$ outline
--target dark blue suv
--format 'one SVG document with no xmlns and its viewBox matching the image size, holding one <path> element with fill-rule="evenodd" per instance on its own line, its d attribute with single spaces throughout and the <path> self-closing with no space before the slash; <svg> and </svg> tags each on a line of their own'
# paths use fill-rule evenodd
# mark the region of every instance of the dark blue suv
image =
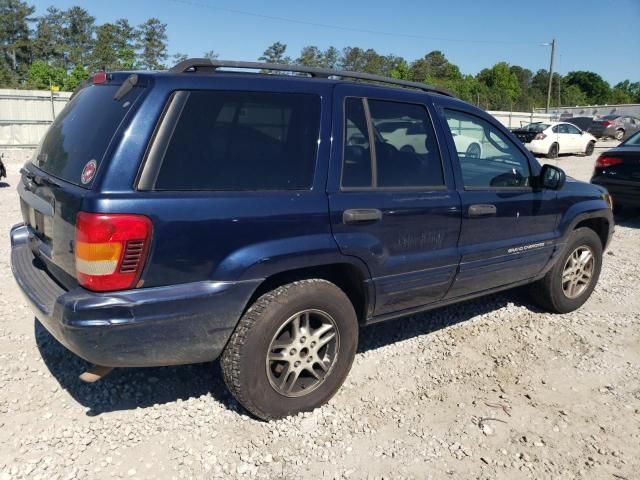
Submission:
<svg viewBox="0 0 640 480">
<path fill-rule="evenodd" d="M 355 356 L 359 326 L 403 316 L 529 283 L 535 300 L 552 312 L 569 312 L 584 304 L 595 286 L 614 225 L 609 197 L 604 188 L 568 179 L 558 167 L 540 165 L 521 143 L 490 115 L 439 90 L 424 85 L 362 74 L 298 67 L 194 59 L 183 62 L 167 72 L 99 73 L 75 95 L 52 125 L 31 161 L 24 166 L 19 191 L 24 222 L 11 230 L 13 274 L 41 322 L 67 348 L 95 365 L 94 379 L 113 367 L 142 367 L 212 361 L 220 356 L 226 383 L 241 404 L 261 419 L 277 418 L 314 408 L 328 401 L 344 381 Z"/>
</svg>

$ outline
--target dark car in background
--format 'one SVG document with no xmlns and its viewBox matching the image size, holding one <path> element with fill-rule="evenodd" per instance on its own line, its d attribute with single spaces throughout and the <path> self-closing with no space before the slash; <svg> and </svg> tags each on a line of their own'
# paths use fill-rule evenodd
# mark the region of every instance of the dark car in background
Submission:
<svg viewBox="0 0 640 480">
<path fill-rule="evenodd" d="M 614 114 L 601 117 L 598 119 L 594 120 L 588 131 L 597 138 L 604 138 L 608 137 L 620 140 L 627 138 L 634 133 L 640 130 L 640 119 L 630 116 L 617 115 Z"/>
<path fill-rule="evenodd" d="M 562 121 L 573 124 L 573 125 L 577 126 L 580 130 L 590 132 L 590 129 L 594 121 L 593 117 L 571 117 L 562 119 Z"/>
<path fill-rule="evenodd" d="M 640 131 L 634 134 L 617 147 L 605 152 L 597 159 L 591 183 L 607 188 L 616 207 L 640 207 Z"/>
</svg>

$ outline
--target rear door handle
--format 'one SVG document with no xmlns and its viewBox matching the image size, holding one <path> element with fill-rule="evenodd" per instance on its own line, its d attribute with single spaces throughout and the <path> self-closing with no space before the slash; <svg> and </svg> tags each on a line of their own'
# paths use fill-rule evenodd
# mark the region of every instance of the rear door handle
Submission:
<svg viewBox="0 0 640 480">
<path fill-rule="evenodd" d="M 469 218 L 486 217 L 495 216 L 497 212 L 496 206 L 492 204 L 478 204 L 469 206 L 468 213 Z"/>
<path fill-rule="evenodd" d="M 343 212 L 343 224 L 373 223 L 382 220 L 382 212 L 377 209 L 348 209 Z"/>
</svg>

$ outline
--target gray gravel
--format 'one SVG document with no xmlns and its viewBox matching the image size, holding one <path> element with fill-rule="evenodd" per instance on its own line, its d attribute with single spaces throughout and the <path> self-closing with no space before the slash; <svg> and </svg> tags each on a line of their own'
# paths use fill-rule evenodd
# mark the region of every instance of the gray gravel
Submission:
<svg viewBox="0 0 640 480">
<path fill-rule="evenodd" d="M 0 246 L 0 479 L 148 478 L 563 478 L 635 479 L 640 471 L 640 265 L 640 220 L 626 216 L 619 220 L 612 247 L 606 255 L 601 281 L 590 301 L 580 311 L 562 316 L 546 314 L 528 303 L 522 292 L 511 292 L 364 329 L 358 355 L 346 384 L 329 404 L 315 412 L 267 424 L 250 418 L 226 392 L 217 363 L 178 367 L 118 370 L 97 384 L 85 385 L 76 378 L 86 364 L 64 349 L 36 322 L 11 277 L 7 236 Z M 20 162 L 8 161 L 9 187 L 0 186 L 1 232 L 20 220 L 16 189 Z M 588 179 L 595 157 L 561 157 L 556 163 L 580 179 Z"/>
</svg>

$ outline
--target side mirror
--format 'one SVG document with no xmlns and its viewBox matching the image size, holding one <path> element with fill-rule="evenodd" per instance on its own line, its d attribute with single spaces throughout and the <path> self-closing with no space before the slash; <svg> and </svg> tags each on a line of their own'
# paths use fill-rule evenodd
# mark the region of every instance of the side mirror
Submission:
<svg viewBox="0 0 640 480">
<path fill-rule="evenodd" d="M 560 190 L 564 185 L 566 181 L 566 176 L 565 172 L 561 169 L 555 166 L 548 164 L 544 164 L 541 169 L 538 182 L 539 186 L 544 189 L 555 190 Z"/>
</svg>

